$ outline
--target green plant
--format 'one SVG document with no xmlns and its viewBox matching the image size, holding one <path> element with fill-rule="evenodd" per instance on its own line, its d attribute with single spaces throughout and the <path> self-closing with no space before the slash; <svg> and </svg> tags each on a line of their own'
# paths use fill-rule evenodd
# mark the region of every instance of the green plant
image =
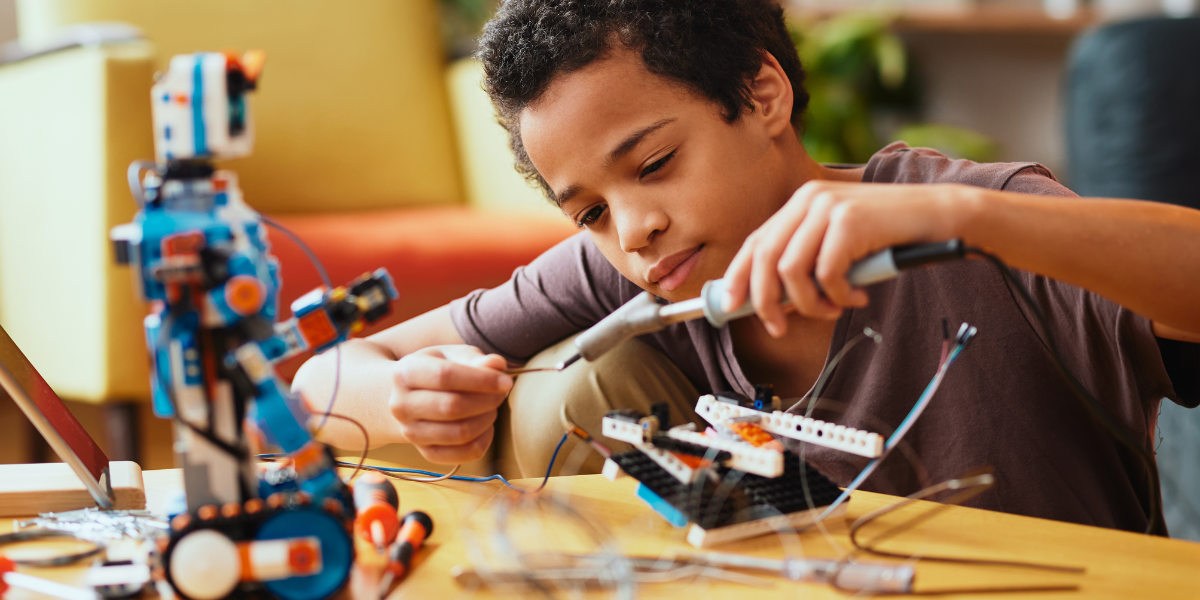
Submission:
<svg viewBox="0 0 1200 600">
<path fill-rule="evenodd" d="M 499 4 L 499 0 L 440 0 L 440 19 L 443 43 L 447 57 L 453 60 L 471 55 L 475 50 L 477 40 L 485 23 L 495 12 Z"/>
<path fill-rule="evenodd" d="M 876 126 L 876 119 L 882 113 L 913 115 L 919 103 L 919 91 L 903 43 L 889 28 L 889 20 L 875 15 L 846 13 L 832 18 L 815 21 L 791 21 L 790 29 L 807 76 L 805 87 L 810 96 L 802 137 L 806 149 L 816 161 L 828 163 L 864 163 L 884 145 Z M 953 126 L 909 122 L 887 138 L 904 140 L 915 146 L 930 146 L 957 157 L 981 161 L 995 159 L 996 145 L 981 134 Z"/>
</svg>

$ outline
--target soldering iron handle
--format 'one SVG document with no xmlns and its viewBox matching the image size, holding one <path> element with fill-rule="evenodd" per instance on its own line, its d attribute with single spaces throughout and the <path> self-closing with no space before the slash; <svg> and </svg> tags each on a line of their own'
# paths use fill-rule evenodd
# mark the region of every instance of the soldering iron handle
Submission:
<svg viewBox="0 0 1200 600">
<path fill-rule="evenodd" d="M 922 265 L 964 258 L 966 248 L 960 239 L 941 242 L 892 247 L 876 253 L 854 263 L 846 274 L 850 285 L 862 287 L 894 278 L 903 270 Z M 755 313 L 749 299 L 734 311 L 724 311 L 723 304 L 728 286 L 724 279 L 708 281 L 701 292 L 705 317 L 715 327 L 722 328 L 727 322 Z M 785 294 L 780 305 L 791 305 Z"/>
<path fill-rule="evenodd" d="M 900 271 L 923 265 L 960 259 L 965 256 L 965 246 L 960 238 L 941 242 L 909 245 L 890 248 L 855 264 L 848 274 L 848 278 L 853 285 L 862 286 L 892 278 L 898 275 Z M 880 262 L 886 257 L 891 265 L 882 265 L 891 268 L 876 269 L 870 261 L 879 257 Z"/>
<path fill-rule="evenodd" d="M 660 305 L 655 297 L 648 292 L 642 292 L 576 338 L 575 343 L 580 355 L 589 362 L 595 360 L 617 345 L 636 336 L 661 330 L 666 326 L 659 316 Z"/>
</svg>

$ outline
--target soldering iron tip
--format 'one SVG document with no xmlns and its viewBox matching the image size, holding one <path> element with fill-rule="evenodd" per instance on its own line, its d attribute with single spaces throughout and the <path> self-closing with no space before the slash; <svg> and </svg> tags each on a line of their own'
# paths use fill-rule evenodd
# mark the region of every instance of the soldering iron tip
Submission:
<svg viewBox="0 0 1200 600">
<path fill-rule="evenodd" d="M 577 353 L 571 357 L 565 360 L 558 363 L 555 368 L 557 371 L 561 371 L 573 364 L 581 358 L 581 354 Z"/>
</svg>

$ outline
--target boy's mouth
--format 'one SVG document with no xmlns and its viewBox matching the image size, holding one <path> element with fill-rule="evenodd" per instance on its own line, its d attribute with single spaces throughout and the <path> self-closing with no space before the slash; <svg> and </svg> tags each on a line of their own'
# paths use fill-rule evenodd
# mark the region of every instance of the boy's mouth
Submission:
<svg viewBox="0 0 1200 600">
<path fill-rule="evenodd" d="M 652 283 L 656 283 L 664 290 L 670 292 L 681 286 L 691 274 L 699 260 L 705 245 L 702 245 L 676 253 L 659 260 L 649 271 L 647 279 Z"/>
</svg>

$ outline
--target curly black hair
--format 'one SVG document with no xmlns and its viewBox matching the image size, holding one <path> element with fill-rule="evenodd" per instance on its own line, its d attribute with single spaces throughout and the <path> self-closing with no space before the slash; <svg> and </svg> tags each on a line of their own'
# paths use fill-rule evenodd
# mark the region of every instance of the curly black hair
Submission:
<svg viewBox="0 0 1200 600">
<path fill-rule="evenodd" d="M 485 68 L 485 88 L 498 110 L 499 122 L 508 130 L 518 172 L 538 184 L 552 200 L 553 192 L 533 167 L 522 142 L 518 122 L 520 112 L 544 93 L 555 76 L 575 71 L 604 56 L 614 42 L 639 52 L 648 71 L 684 84 L 721 107 L 726 120 L 731 123 L 754 108 L 750 83 L 761 67 L 762 51 L 772 53 L 792 83 L 794 98 L 791 120 L 798 132 L 809 97 L 802 87 L 805 74 L 783 18 L 783 10 L 775 0 L 505 0 L 494 18 L 485 26 L 477 55 Z"/>
</svg>

